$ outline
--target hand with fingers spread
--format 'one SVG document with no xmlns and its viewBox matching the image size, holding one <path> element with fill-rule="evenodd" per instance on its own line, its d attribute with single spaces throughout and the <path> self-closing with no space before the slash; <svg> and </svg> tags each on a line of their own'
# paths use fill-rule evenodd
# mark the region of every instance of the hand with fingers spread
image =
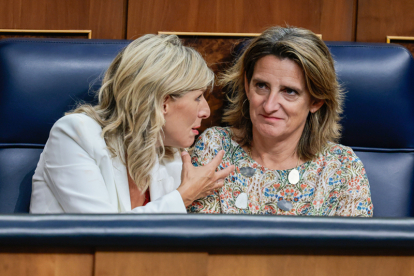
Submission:
<svg viewBox="0 0 414 276">
<path fill-rule="evenodd" d="M 187 152 L 182 152 L 183 169 L 181 175 L 181 185 L 177 190 L 179 191 L 183 199 L 185 206 L 189 206 L 194 200 L 213 194 L 215 190 L 221 188 L 224 184 L 224 179 L 236 168 L 232 165 L 216 172 L 216 169 L 222 161 L 225 152 L 222 149 L 209 164 L 201 167 L 194 167 L 191 162 L 191 158 Z"/>
</svg>

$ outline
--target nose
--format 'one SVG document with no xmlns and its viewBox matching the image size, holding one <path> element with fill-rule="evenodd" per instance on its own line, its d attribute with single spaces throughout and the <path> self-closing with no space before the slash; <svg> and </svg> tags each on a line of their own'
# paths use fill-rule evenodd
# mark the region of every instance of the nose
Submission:
<svg viewBox="0 0 414 276">
<path fill-rule="evenodd" d="M 263 103 L 263 108 L 266 113 L 269 114 L 276 112 L 280 107 L 280 97 L 279 93 L 272 93 L 274 92 L 270 93 L 269 92 L 268 96 Z"/>
<path fill-rule="evenodd" d="M 200 106 L 198 117 L 202 119 L 205 119 L 209 117 L 210 115 L 210 109 L 207 101 L 203 96 L 201 101 Z"/>
</svg>

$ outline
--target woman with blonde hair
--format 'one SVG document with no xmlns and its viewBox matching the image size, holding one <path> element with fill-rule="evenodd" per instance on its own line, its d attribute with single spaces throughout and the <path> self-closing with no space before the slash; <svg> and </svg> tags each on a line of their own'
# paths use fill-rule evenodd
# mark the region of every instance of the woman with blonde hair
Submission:
<svg viewBox="0 0 414 276">
<path fill-rule="evenodd" d="M 222 76 L 221 83 L 233 91 L 229 108 L 225 111 L 224 120 L 230 127 L 216 127 L 208 129 L 198 138 L 192 158 L 195 165 L 205 165 L 223 148 L 226 152 L 220 167 L 230 164 L 236 165 L 236 170 L 226 179 L 223 187 L 212 195 L 194 202 L 188 209 L 193 212 L 331 216 L 373 216 L 373 209 L 368 180 L 362 163 L 351 148 L 338 144 L 341 127 L 339 123 L 343 100 L 343 92 L 336 78 L 334 63 L 329 50 L 322 40 L 309 30 L 291 27 L 272 27 L 251 41 L 233 67 Z"/>
<path fill-rule="evenodd" d="M 178 37 L 173 35 L 145 35 L 132 42 L 116 56 L 106 73 L 98 94 L 99 103 L 94 106 L 83 104 L 56 122 L 51 131 L 33 178 L 33 188 L 30 209 L 31 213 L 141 213 L 145 212 L 186 213 L 186 207 L 196 199 L 212 193 L 214 189 L 222 186 L 224 179 L 234 166 L 215 172 L 225 152 L 221 152 L 208 166 L 201 168 L 193 168 L 188 152 L 179 150 L 192 146 L 202 120 L 209 117 L 210 111 L 203 94 L 213 86 L 214 75 L 200 55 L 193 49 L 182 45 Z"/>
</svg>

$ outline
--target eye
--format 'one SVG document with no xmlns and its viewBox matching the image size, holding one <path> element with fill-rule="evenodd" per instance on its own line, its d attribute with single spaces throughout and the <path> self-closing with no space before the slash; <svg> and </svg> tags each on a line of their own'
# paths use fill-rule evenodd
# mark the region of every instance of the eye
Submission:
<svg viewBox="0 0 414 276">
<path fill-rule="evenodd" d="M 287 88 L 284 90 L 286 94 L 291 95 L 298 95 L 298 92 L 296 90 L 289 88 Z"/>
<path fill-rule="evenodd" d="M 258 82 L 257 84 L 256 82 L 256 87 L 260 89 L 266 89 L 267 87 L 267 85 L 266 84 L 262 82 Z"/>
<path fill-rule="evenodd" d="M 196 101 L 201 101 L 202 97 L 203 99 L 204 94 L 200 94 L 196 99 Z"/>
</svg>

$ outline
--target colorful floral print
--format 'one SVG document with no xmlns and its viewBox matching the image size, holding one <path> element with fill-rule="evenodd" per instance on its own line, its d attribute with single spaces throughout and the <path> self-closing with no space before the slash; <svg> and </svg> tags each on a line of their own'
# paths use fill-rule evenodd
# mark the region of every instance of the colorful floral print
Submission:
<svg viewBox="0 0 414 276">
<path fill-rule="evenodd" d="M 339 144 L 329 143 L 325 148 L 316 158 L 301 165 L 296 168 L 300 174 L 300 181 L 295 184 L 289 184 L 288 175 L 293 168 L 288 170 L 270 170 L 255 162 L 243 149 L 238 143 L 232 140 L 230 128 L 213 127 L 205 131 L 198 139 L 192 154 L 192 161 L 195 166 L 202 166 L 210 162 L 222 148 L 226 153 L 219 167 L 221 169 L 231 164 L 235 164 L 236 168 L 225 180 L 223 188 L 216 190 L 214 194 L 198 200 L 188 207 L 188 211 L 197 213 L 266 214 L 314 216 L 356 216 L 369 217 L 373 215 L 373 207 L 367 175 L 361 161 L 350 148 Z M 235 206 L 235 202 L 240 193 L 246 193 L 248 197 L 248 205 L 246 209 L 241 209 Z M 280 199 L 292 202 L 293 207 L 289 212 L 278 208 L 277 203 Z M 240 168 L 249 167 L 256 169 L 253 177 L 247 177 L 240 173 Z"/>
</svg>

